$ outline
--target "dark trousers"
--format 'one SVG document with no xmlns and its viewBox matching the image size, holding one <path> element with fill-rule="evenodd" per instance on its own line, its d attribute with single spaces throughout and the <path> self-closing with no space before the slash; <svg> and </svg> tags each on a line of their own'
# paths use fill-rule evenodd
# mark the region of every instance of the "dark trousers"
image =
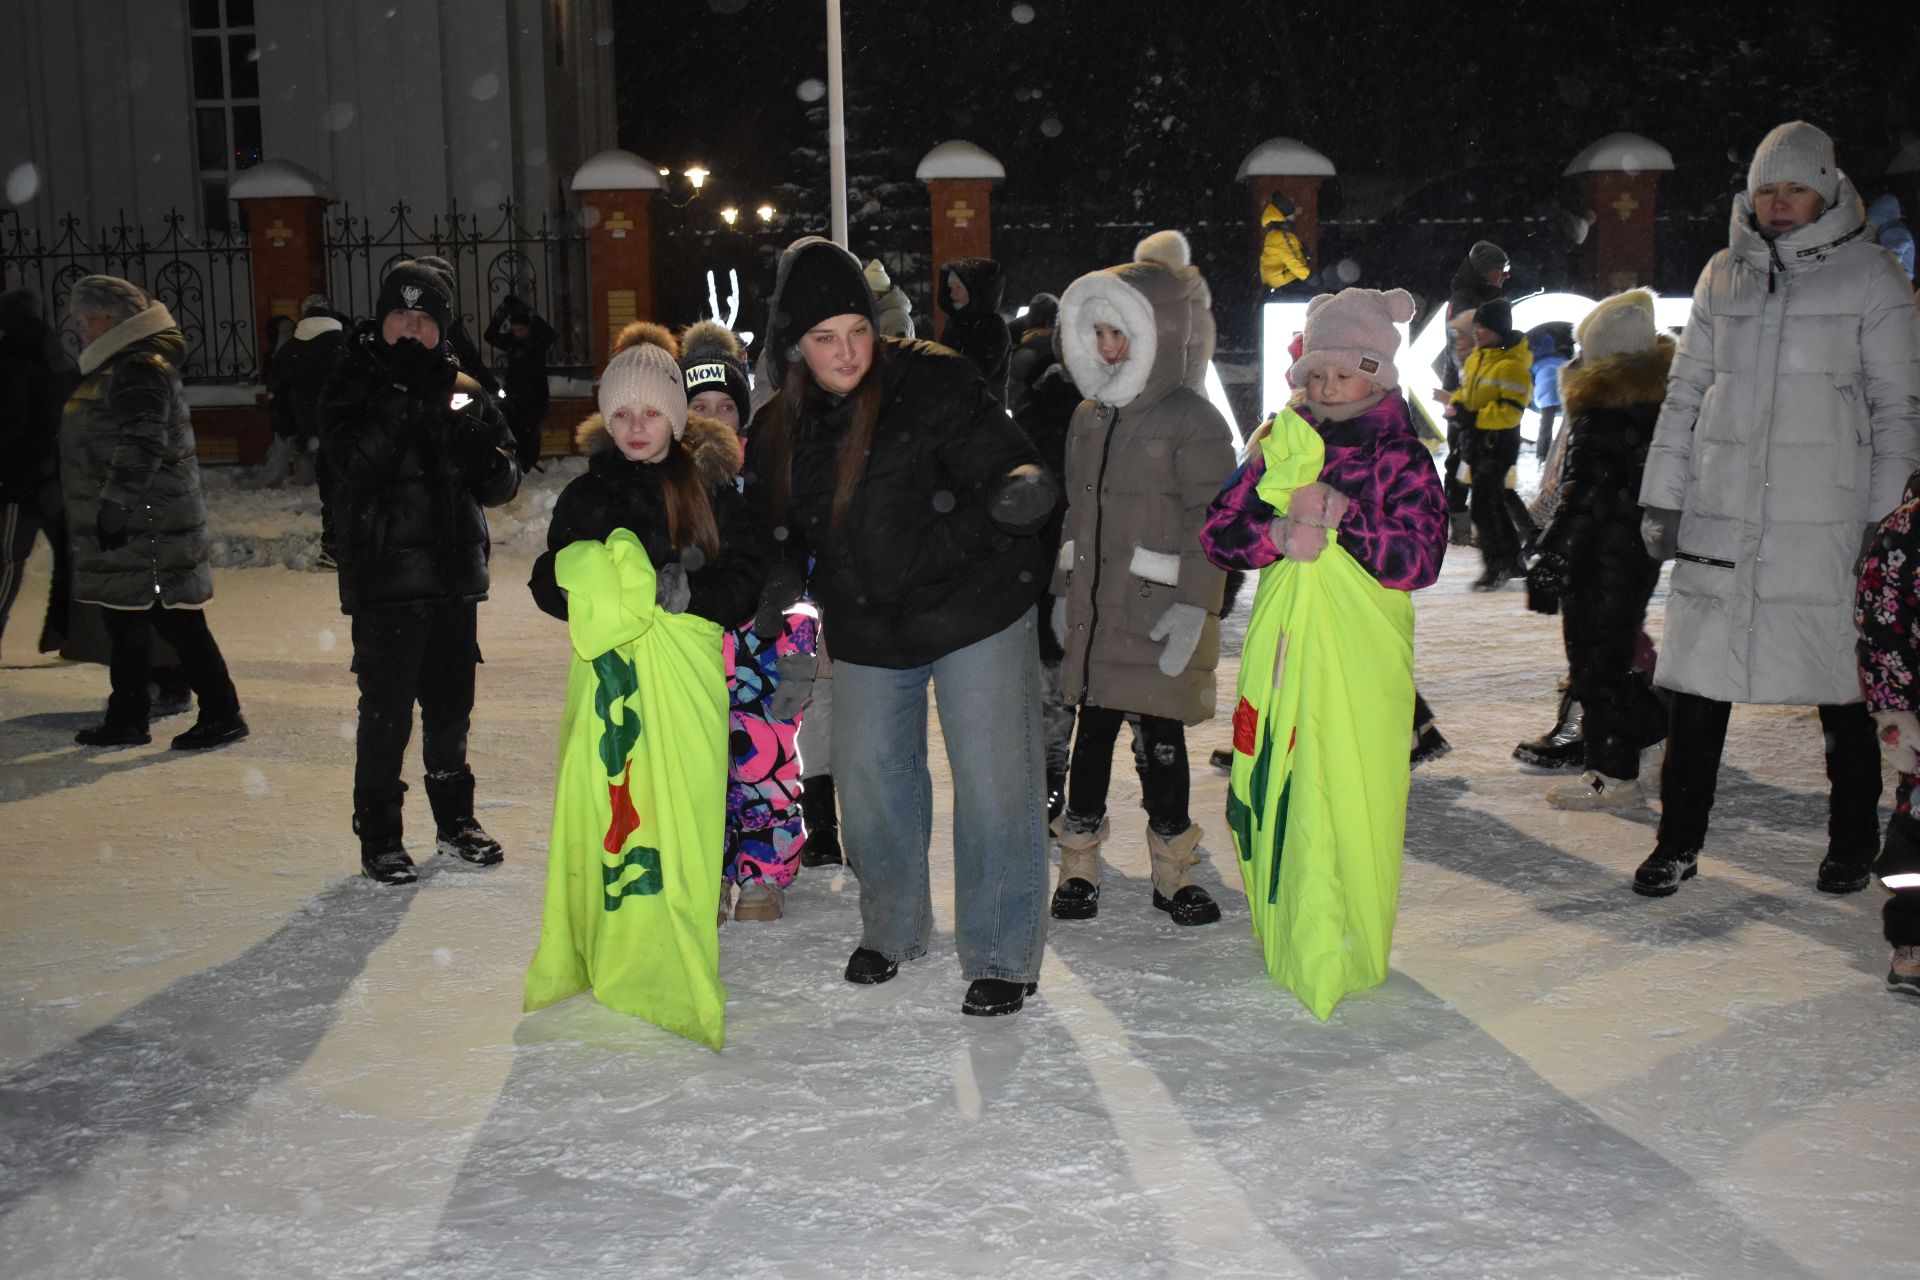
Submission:
<svg viewBox="0 0 1920 1280">
<path fill-rule="evenodd" d="M 353 664 L 359 690 L 354 787 L 354 826 L 364 843 L 400 837 L 404 786 L 400 774 L 412 730 L 414 704 L 419 703 L 427 794 L 438 827 L 447 828 L 472 815 L 473 777 L 466 760 L 477 663 L 477 604 L 470 602 L 434 602 L 411 605 L 361 608 L 352 616 Z"/>
<path fill-rule="evenodd" d="M 1659 827 L 1658 843 L 1682 850 L 1698 850 L 1703 844 L 1714 797 L 1731 704 L 1676 691 L 1670 695 L 1669 731 L 1662 780 L 1663 811 Z M 1879 752 L 1872 718 L 1863 703 L 1819 706 L 1819 716 L 1826 743 L 1826 770 L 1830 785 L 1828 831 L 1830 850 L 1864 862 L 1879 843 L 1878 803 L 1882 792 Z"/>
<path fill-rule="evenodd" d="M 1563 635 L 1572 681 L 1571 696 L 1582 705 L 1586 766 L 1612 779 L 1637 779 L 1640 751 L 1666 737 L 1669 712 L 1645 678 L 1634 667 L 1645 607 L 1658 575 L 1658 566 L 1651 561 L 1638 608 L 1628 608 L 1617 598 L 1610 606 L 1583 598 L 1577 590 L 1568 594 L 1562 616 Z"/>
<path fill-rule="evenodd" d="M 1141 714 L 1138 718 L 1143 798 L 1151 827 L 1162 836 L 1177 835 L 1189 826 L 1190 779 L 1183 724 L 1179 720 Z M 1127 712 L 1085 704 L 1080 707 L 1069 780 L 1067 822 L 1072 827 L 1093 831 L 1105 813 L 1115 744 Z"/>
<path fill-rule="evenodd" d="M 330 556 L 337 555 L 336 504 L 333 494 L 334 486 L 326 452 L 322 450 L 316 450 L 314 455 L 316 484 L 321 506 L 321 551 Z"/>
<path fill-rule="evenodd" d="M 4 635 L 10 611 L 20 591 L 27 563 L 42 523 L 37 508 L 24 503 L 0 502 L 0 638 Z"/>
<path fill-rule="evenodd" d="M 1552 444 L 1556 423 L 1561 411 L 1556 405 L 1539 410 L 1539 428 L 1535 444 L 1536 457 L 1544 461 L 1548 457 Z"/>
<path fill-rule="evenodd" d="M 1447 429 L 1447 452 L 1445 460 L 1444 481 L 1449 512 L 1465 512 L 1469 510 L 1469 486 L 1460 479 L 1462 467 L 1467 463 L 1469 441 L 1475 429 L 1454 419 L 1449 419 Z"/>
<path fill-rule="evenodd" d="M 1468 461 L 1471 472 L 1469 503 L 1473 523 L 1480 537 L 1483 560 L 1488 567 L 1510 568 L 1518 563 L 1519 541 L 1507 503 L 1506 476 L 1517 461 L 1520 440 L 1518 427 L 1495 431 L 1473 430 Z"/>
<path fill-rule="evenodd" d="M 1916 780 L 1913 774 L 1900 774 L 1897 781 L 1893 811 L 1886 829 L 1884 849 L 1874 871 L 1879 874 L 1909 873 L 1920 866 L 1920 822 L 1916 822 L 1910 805 Z M 1883 906 L 1883 931 L 1885 939 L 1895 947 L 1920 946 L 1920 887 L 1894 889 Z"/>
<path fill-rule="evenodd" d="M 144 611 L 105 608 L 101 612 L 111 645 L 109 672 L 111 690 L 106 715 L 109 724 L 146 728 L 151 707 L 149 683 L 152 640 L 156 631 L 176 651 L 186 682 L 196 696 L 201 720 L 217 720 L 239 713 L 237 692 L 201 609 L 168 608 L 157 605 Z"/>
</svg>

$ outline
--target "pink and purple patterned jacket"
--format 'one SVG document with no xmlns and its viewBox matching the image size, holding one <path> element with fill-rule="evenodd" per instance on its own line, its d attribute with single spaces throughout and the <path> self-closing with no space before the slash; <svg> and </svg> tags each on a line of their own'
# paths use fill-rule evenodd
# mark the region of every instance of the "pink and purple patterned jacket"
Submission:
<svg viewBox="0 0 1920 1280">
<path fill-rule="evenodd" d="M 1418 440 L 1405 399 L 1395 390 L 1360 416 L 1344 422 L 1316 423 L 1304 403 L 1298 410 L 1323 438 L 1326 459 L 1319 479 L 1346 496 L 1351 504 L 1338 529 L 1337 540 L 1384 587 L 1412 592 L 1436 581 L 1447 547 L 1447 508 L 1444 490 L 1432 456 Z M 1266 463 L 1256 447 L 1212 502 L 1199 538 L 1209 562 L 1228 570 L 1257 570 L 1281 558 L 1269 528 L 1278 513 L 1255 492 Z"/>
<path fill-rule="evenodd" d="M 1861 564 L 1855 596 L 1854 621 L 1858 632 L 1857 659 L 1867 707 L 1871 712 L 1920 709 L 1915 682 L 1920 666 L 1920 581 L 1915 578 L 1920 564 L 1920 470 L 1907 480 L 1901 504 L 1881 523 Z"/>
</svg>

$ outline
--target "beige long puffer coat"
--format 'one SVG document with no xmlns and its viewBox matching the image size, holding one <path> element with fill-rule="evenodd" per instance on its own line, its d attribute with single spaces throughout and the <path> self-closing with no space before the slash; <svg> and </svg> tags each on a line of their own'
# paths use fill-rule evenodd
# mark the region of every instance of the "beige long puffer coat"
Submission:
<svg viewBox="0 0 1920 1280">
<path fill-rule="evenodd" d="M 1065 473 L 1068 509 L 1062 538 L 1072 546 L 1064 585 L 1068 623 L 1060 685 L 1067 700 L 1199 724 L 1215 713 L 1218 621 L 1225 575 L 1206 561 L 1198 537 L 1208 506 L 1234 468 L 1231 434 L 1219 411 L 1186 384 L 1191 322 L 1192 282 L 1176 270 L 1154 262 L 1138 262 L 1090 274 L 1075 282 L 1061 299 L 1060 332 L 1064 363 L 1087 400 L 1076 410 L 1068 430 Z M 1166 642 L 1150 634 L 1173 603 L 1193 604 L 1207 614 L 1193 658 L 1179 676 L 1167 677 L 1158 666 Z M 1112 324 L 1129 335 L 1129 358 L 1110 367 L 1097 356 L 1094 323 Z"/>
<path fill-rule="evenodd" d="M 1679 342 L 1640 491 L 1642 506 L 1682 512 L 1656 684 L 1722 701 L 1811 705 L 1860 701 L 1853 620 L 1854 571 L 1866 529 L 1899 503 L 1905 479 L 1920 461 L 1920 314 L 1898 261 L 1867 234 L 1860 198 L 1843 176 L 1838 201 L 1813 223 L 1770 242 L 1755 230 L 1750 196 L 1736 196 L 1729 247 L 1716 254 L 1698 279 L 1689 323 Z"/>
</svg>

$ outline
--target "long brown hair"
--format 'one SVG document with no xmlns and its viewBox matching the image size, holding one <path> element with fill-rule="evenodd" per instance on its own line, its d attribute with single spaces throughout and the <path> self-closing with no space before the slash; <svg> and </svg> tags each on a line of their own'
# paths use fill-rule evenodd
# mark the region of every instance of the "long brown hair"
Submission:
<svg viewBox="0 0 1920 1280">
<path fill-rule="evenodd" d="M 720 555 L 720 540 L 712 506 L 690 448 L 683 439 L 673 441 L 656 465 L 660 467 L 669 537 L 675 548 L 683 550 L 690 545 L 700 549 L 705 563 L 712 564 Z"/>
<path fill-rule="evenodd" d="M 860 384 L 847 396 L 852 405 L 849 423 L 836 460 L 830 535 L 837 542 L 855 488 L 864 472 L 873 435 L 885 396 L 885 344 L 877 333 L 873 340 L 871 363 Z M 755 429 L 763 434 L 771 474 L 768 478 L 771 513 L 776 524 L 788 524 L 791 501 L 792 433 L 804 414 L 809 396 L 818 390 L 803 358 L 791 359 L 764 425 Z"/>
</svg>

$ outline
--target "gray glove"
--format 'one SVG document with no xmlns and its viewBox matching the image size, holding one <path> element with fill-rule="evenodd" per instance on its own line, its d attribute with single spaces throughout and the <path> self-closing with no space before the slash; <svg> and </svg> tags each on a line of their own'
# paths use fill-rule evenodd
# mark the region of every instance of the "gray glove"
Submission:
<svg viewBox="0 0 1920 1280">
<path fill-rule="evenodd" d="M 1176 602 L 1168 608 L 1149 633 L 1149 639 L 1166 641 L 1157 665 L 1164 675 L 1172 677 L 1180 675 L 1190 663 L 1200 638 L 1207 612 L 1197 606 Z"/>
<path fill-rule="evenodd" d="M 1677 540 L 1681 514 L 1678 510 L 1654 507 L 1648 507 L 1643 510 L 1641 534 L 1648 555 L 1657 561 L 1672 560 L 1677 549 Z"/>
<path fill-rule="evenodd" d="M 684 566 L 678 562 L 670 562 L 656 570 L 656 606 L 671 614 L 682 614 L 689 606 L 691 593 L 687 572 Z"/>
<path fill-rule="evenodd" d="M 818 668 L 817 656 L 802 652 L 793 652 L 781 656 L 777 662 L 778 684 L 768 704 L 767 713 L 772 720 L 790 720 L 799 715 L 809 701 Z"/>
</svg>

